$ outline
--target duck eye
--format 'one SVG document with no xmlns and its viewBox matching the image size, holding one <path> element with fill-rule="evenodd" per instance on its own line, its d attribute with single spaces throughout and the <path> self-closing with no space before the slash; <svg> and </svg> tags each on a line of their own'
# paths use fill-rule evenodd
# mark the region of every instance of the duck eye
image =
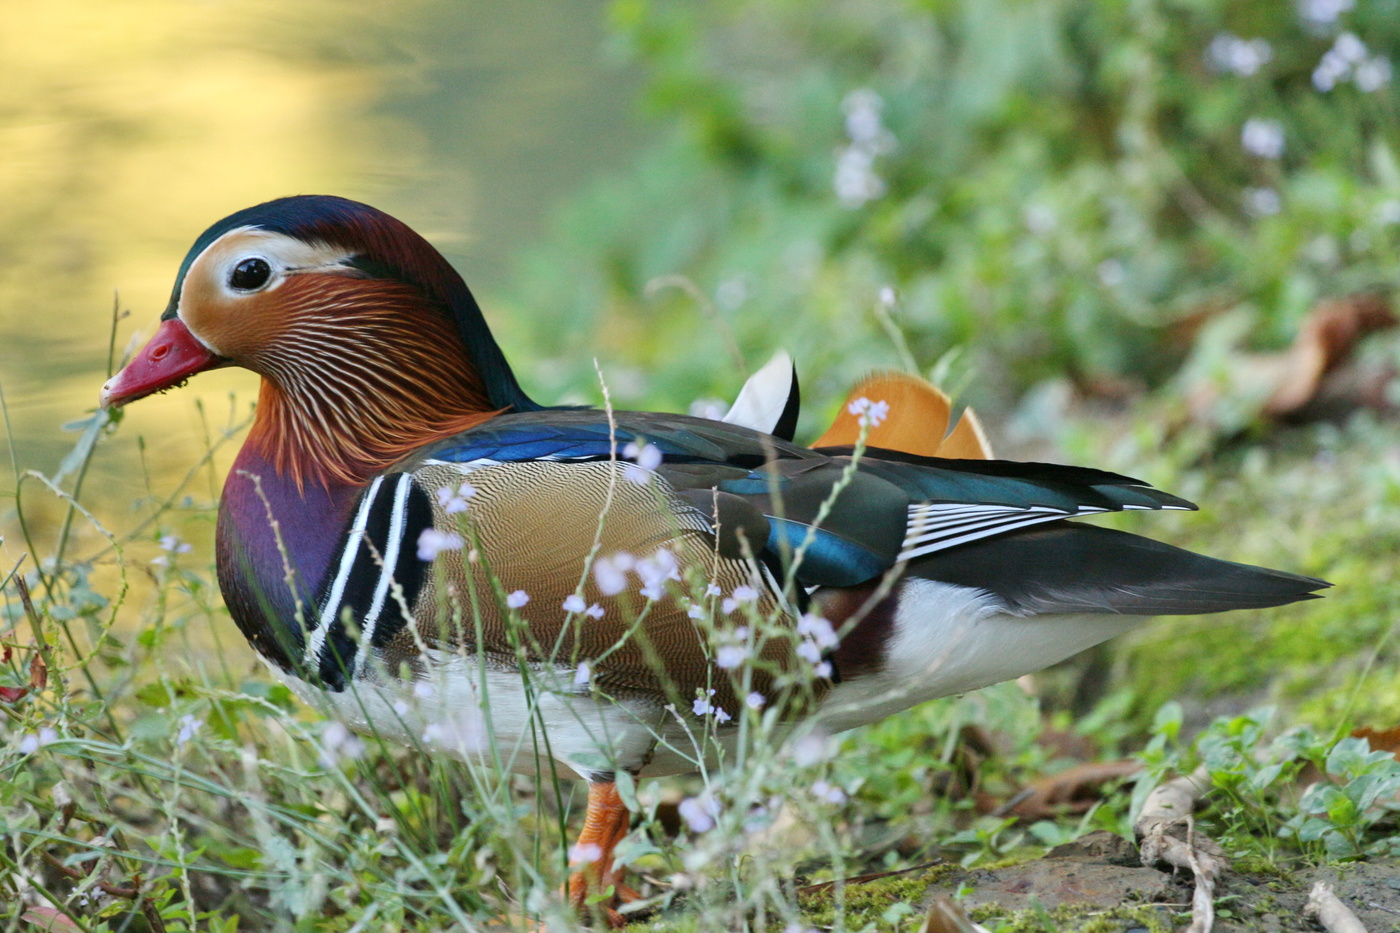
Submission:
<svg viewBox="0 0 1400 933">
<path fill-rule="evenodd" d="M 267 283 L 271 275 L 271 269 L 268 263 L 260 258 L 249 258 L 241 261 L 235 266 L 230 275 L 229 280 L 230 286 L 238 290 L 249 291 L 260 288 Z"/>
</svg>

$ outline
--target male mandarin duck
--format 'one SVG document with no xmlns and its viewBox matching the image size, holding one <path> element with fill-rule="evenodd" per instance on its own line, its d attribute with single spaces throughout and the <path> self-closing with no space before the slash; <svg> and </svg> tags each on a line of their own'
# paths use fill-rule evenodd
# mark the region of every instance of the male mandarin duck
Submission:
<svg viewBox="0 0 1400 933">
<path fill-rule="evenodd" d="M 588 780 L 588 807 L 579 850 L 594 857 L 570 878 L 569 896 L 578 907 L 609 884 L 627 898 L 610 853 L 629 827 L 614 775 L 663 775 L 697 769 L 687 736 L 701 719 L 720 747 L 734 743 L 745 703 L 759 702 L 789 718 L 816 717 L 832 732 L 872 722 L 928 699 L 965 692 L 1041 669 L 1156 616 L 1276 606 L 1314 597 L 1323 580 L 1207 558 L 1153 540 L 1066 520 L 1115 511 L 1193 509 L 1192 504 L 1127 477 L 1091 468 L 989 460 L 975 422 L 950 434 L 899 412 L 909 380 L 885 378 L 860 399 L 814 450 L 791 443 L 796 390 L 756 387 L 727 423 L 682 415 L 541 407 L 523 392 L 462 278 L 428 242 L 385 212 L 339 197 L 298 195 L 236 212 L 203 232 L 186 255 L 155 337 L 102 389 L 102 405 L 117 406 L 178 385 L 203 370 L 238 364 L 263 377 L 254 422 L 225 485 L 217 529 L 217 574 L 231 615 L 256 650 L 298 693 L 359 728 L 497 762 L 523 774 L 554 766 Z M 750 650 L 743 666 L 717 663 L 716 644 L 742 637 Z M 769 617 L 783 637 L 758 636 L 741 621 Z M 537 725 L 552 765 L 532 752 Z"/>
</svg>

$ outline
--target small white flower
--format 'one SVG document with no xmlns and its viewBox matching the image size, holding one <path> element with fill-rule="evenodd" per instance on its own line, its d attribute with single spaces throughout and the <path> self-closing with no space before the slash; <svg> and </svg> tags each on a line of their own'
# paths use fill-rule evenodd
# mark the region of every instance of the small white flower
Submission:
<svg viewBox="0 0 1400 933">
<path fill-rule="evenodd" d="M 413 687 L 414 696 L 420 699 L 428 699 L 433 697 L 436 692 L 435 687 L 430 683 L 426 681 L 417 681 Z"/>
<path fill-rule="evenodd" d="M 840 640 L 831 623 L 823 617 L 812 613 L 806 613 L 798 621 L 796 629 L 799 634 L 811 639 L 819 648 L 826 649 L 836 648 Z"/>
<path fill-rule="evenodd" d="M 507 595 L 505 602 L 508 608 L 515 609 L 521 608 L 530 602 L 530 596 L 523 590 L 516 590 Z"/>
<path fill-rule="evenodd" d="M 406 715 L 409 711 L 408 704 L 402 700 L 395 700 L 392 704 L 392 708 L 396 715 L 401 717 Z"/>
<path fill-rule="evenodd" d="M 1266 187 L 1249 188 L 1244 191 L 1244 202 L 1247 211 L 1256 216 L 1270 216 L 1278 214 L 1281 210 L 1282 206 L 1281 198 L 1275 189 Z"/>
<path fill-rule="evenodd" d="M 1355 34 L 1348 31 L 1338 35 L 1332 50 L 1342 61 L 1352 65 L 1358 64 L 1366 58 L 1368 53 L 1365 45 Z"/>
<path fill-rule="evenodd" d="M 587 661 L 583 661 L 578 664 L 575 674 L 574 681 L 574 685 L 582 687 L 588 686 L 591 682 L 591 666 Z"/>
<path fill-rule="evenodd" d="M 175 535 L 164 535 L 159 540 L 159 545 L 164 551 L 175 553 L 190 553 L 192 550 L 192 545 Z"/>
<path fill-rule="evenodd" d="M 180 720 L 180 726 L 174 742 L 178 746 L 182 746 L 192 738 L 203 726 L 204 722 L 191 714 L 184 714 Z"/>
<path fill-rule="evenodd" d="M 1313 83 L 1318 90 L 1324 92 L 1331 91 L 1339 84 L 1351 78 L 1362 92 L 1374 92 L 1390 82 L 1392 75 L 1392 66 L 1390 60 L 1383 56 L 1370 56 L 1364 43 L 1352 32 L 1343 32 L 1337 38 L 1333 47 L 1326 52 L 1313 72 Z"/>
<path fill-rule="evenodd" d="M 868 89 L 858 89 L 848 94 L 842 104 L 846 116 L 845 125 L 850 143 L 837 151 L 833 188 L 840 202 L 847 208 L 857 208 L 884 195 L 887 189 L 886 182 L 875 172 L 875 159 L 895 149 L 895 138 L 883 125 L 881 117 L 883 102 L 878 94 Z"/>
<path fill-rule="evenodd" d="M 1272 46 L 1263 38 L 1243 39 L 1228 33 L 1221 33 L 1214 38 L 1208 46 L 1206 58 L 1209 64 L 1217 71 L 1246 77 L 1254 75 L 1273 58 Z"/>
<path fill-rule="evenodd" d="M 584 614 L 596 620 L 604 617 L 605 612 L 599 604 L 594 603 L 584 610 Z"/>
<path fill-rule="evenodd" d="M 749 708 L 757 710 L 763 708 L 766 704 L 766 699 L 760 692 L 750 692 L 744 702 Z"/>
<path fill-rule="evenodd" d="M 743 645 L 725 645 L 718 648 L 715 654 L 715 665 L 722 669 L 730 670 L 741 666 L 750 655 L 749 649 Z"/>
<path fill-rule="evenodd" d="M 727 412 L 729 407 L 723 400 L 710 398 L 702 398 L 694 401 L 689 405 L 688 412 L 692 417 L 704 418 L 708 420 L 722 421 Z"/>
<path fill-rule="evenodd" d="M 600 860 L 604 854 L 601 847 L 593 843 L 579 843 L 569 848 L 569 865 L 586 865 Z"/>
<path fill-rule="evenodd" d="M 594 562 L 593 571 L 595 579 L 601 593 L 606 596 L 612 596 L 621 593 L 627 586 L 627 573 L 634 564 L 634 558 L 626 552 L 619 552 L 610 556 L 605 555 L 600 557 Z"/>
<path fill-rule="evenodd" d="M 892 286 L 887 285 L 880 288 L 878 294 L 878 299 L 881 305 L 888 309 L 893 307 L 896 302 L 896 293 Z"/>
<path fill-rule="evenodd" d="M 730 721 L 731 717 L 723 708 L 713 705 L 709 698 L 715 694 L 715 690 L 711 688 L 704 697 L 698 697 L 693 701 L 692 708 L 695 715 L 700 716 L 712 715 L 717 723 L 724 723 Z"/>
<path fill-rule="evenodd" d="M 812 785 L 812 791 L 814 795 L 830 803 L 839 805 L 847 801 L 847 796 L 841 788 L 829 784 L 825 781 L 819 780 Z"/>
<path fill-rule="evenodd" d="M 643 584 L 641 593 L 649 599 L 656 600 L 665 596 L 667 581 L 680 581 L 678 562 L 673 552 L 666 548 L 661 548 L 649 557 L 638 560 L 635 564 L 635 569 Z"/>
<path fill-rule="evenodd" d="M 568 596 L 563 602 L 561 608 L 570 613 L 581 613 L 585 612 L 587 607 L 585 601 L 579 594 L 575 593 Z"/>
<path fill-rule="evenodd" d="M 58 735 L 52 727 L 42 727 L 37 734 L 32 733 L 24 735 L 18 744 L 18 748 L 21 753 L 27 755 L 35 753 L 41 748 L 57 741 Z"/>
<path fill-rule="evenodd" d="M 692 604 L 687 611 L 689 618 L 698 620 L 703 618 L 707 615 L 704 609 L 700 604 Z"/>
<path fill-rule="evenodd" d="M 695 715 L 702 717 L 709 714 L 714 708 L 709 699 L 716 693 L 715 689 L 710 688 L 705 696 L 698 697 L 693 701 L 692 708 Z"/>
<path fill-rule="evenodd" d="M 799 657 L 815 665 L 821 662 L 822 652 L 815 642 L 808 640 L 804 640 L 796 647 L 795 652 Z"/>
<path fill-rule="evenodd" d="M 746 585 L 742 585 L 735 588 L 732 595 L 735 600 L 741 603 L 753 602 L 758 599 L 759 593 L 754 587 Z"/>
<path fill-rule="evenodd" d="M 829 759 L 835 750 L 829 736 L 822 732 L 813 732 L 798 739 L 791 746 L 794 763 L 799 767 L 809 767 Z"/>
<path fill-rule="evenodd" d="M 654 445 L 644 442 L 640 447 L 635 441 L 627 444 L 623 451 L 623 456 L 636 462 L 627 465 L 623 477 L 632 482 L 644 485 L 650 482 L 656 469 L 662 464 L 662 452 Z"/>
<path fill-rule="evenodd" d="M 716 819 L 722 811 L 719 803 L 707 793 L 697 797 L 689 797 L 681 801 L 678 807 L 678 812 L 692 832 L 699 833 L 709 832 L 715 825 Z"/>
<path fill-rule="evenodd" d="M 1116 288 L 1126 280 L 1126 270 L 1122 262 L 1117 259 L 1109 258 L 1099 263 L 1096 270 L 1100 283 L 1107 288 Z"/>
<path fill-rule="evenodd" d="M 417 557 L 423 561 L 431 561 L 437 558 L 440 553 L 451 550 L 460 550 L 465 543 L 461 536 L 452 532 L 445 532 L 430 527 L 424 529 L 418 538 L 417 547 Z"/>
<path fill-rule="evenodd" d="M 1251 118 L 1244 123 L 1241 134 L 1241 144 L 1248 153 L 1261 158 L 1277 159 L 1282 156 L 1285 146 L 1284 130 L 1281 123 L 1275 119 Z"/>
<path fill-rule="evenodd" d="M 357 759 L 364 753 L 364 743 L 342 723 L 333 720 L 324 729 L 321 736 L 321 749 L 319 760 L 323 767 L 335 767 L 342 759 Z"/>
<path fill-rule="evenodd" d="M 721 590 L 714 582 L 707 585 L 705 593 L 706 596 L 717 596 L 721 594 Z"/>
<path fill-rule="evenodd" d="M 1300 0 L 1298 7 L 1300 16 L 1308 22 L 1317 26 L 1329 26 L 1336 22 L 1341 15 L 1354 7 L 1355 0 Z"/>
<path fill-rule="evenodd" d="M 822 661 L 814 666 L 814 673 L 818 678 L 828 679 L 831 677 L 833 670 L 830 662 Z"/>
<path fill-rule="evenodd" d="M 1389 59 L 1381 57 L 1374 57 L 1357 65 L 1355 70 L 1353 79 L 1357 87 L 1364 92 L 1371 93 L 1390 83 L 1392 76 L 1392 66 Z"/>
<path fill-rule="evenodd" d="M 447 735 L 447 730 L 442 724 L 432 723 L 426 727 L 422 737 L 423 744 L 436 744 L 441 742 Z"/>
<path fill-rule="evenodd" d="M 739 603 L 736 599 L 730 598 L 725 598 L 721 604 L 721 610 L 724 615 L 730 615 L 738 608 Z"/>
<path fill-rule="evenodd" d="M 437 497 L 440 504 L 448 514 L 465 512 L 468 508 L 467 500 L 476 495 L 476 490 L 470 483 L 464 482 L 455 491 L 450 487 L 443 487 L 437 490 Z"/>
<path fill-rule="evenodd" d="M 885 420 L 889 412 L 889 403 L 883 400 L 873 401 L 863 396 L 852 400 L 847 407 L 849 413 L 856 416 L 862 425 L 868 424 L 872 427 L 876 427 Z"/>
</svg>

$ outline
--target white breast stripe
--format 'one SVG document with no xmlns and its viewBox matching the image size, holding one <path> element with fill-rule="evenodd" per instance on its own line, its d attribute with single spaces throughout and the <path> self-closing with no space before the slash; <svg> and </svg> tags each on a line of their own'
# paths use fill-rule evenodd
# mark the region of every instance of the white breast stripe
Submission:
<svg viewBox="0 0 1400 933">
<path fill-rule="evenodd" d="M 319 663 L 319 657 L 331 622 L 337 613 L 347 580 L 365 533 L 369 511 L 383 479 L 381 475 L 375 478 L 364 494 L 354 520 L 330 591 L 325 602 L 317 625 L 310 634 L 305 650 L 306 665 L 315 668 Z"/>
<path fill-rule="evenodd" d="M 406 473 L 400 476 L 396 489 L 392 509 L 390 526 L 383 553 L 380 577 L 374 593 L 371 605 L 362 624 L 355 666 L 351 669 L 358 673 L 366 664 L 374 632 L 381 614 L 401 548 L 406 518 L 408 493 L 412 480 L 410 475 Z"/>
</svg>

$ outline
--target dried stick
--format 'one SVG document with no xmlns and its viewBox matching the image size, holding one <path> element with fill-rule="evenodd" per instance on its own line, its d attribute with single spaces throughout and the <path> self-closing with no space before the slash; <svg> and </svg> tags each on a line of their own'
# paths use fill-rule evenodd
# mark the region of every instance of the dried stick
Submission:
<svg viewBox="0 0 1400 933">
<path fill-rule="evenodd" d="M 1140 857 L 1143 864 L 1149 866 L 1160 863 L 1191 871 L 1195 884 L 1192 902 L 1192 922 L 1186 933 L 1211 933 L 1215 917 L 1213 903 L 1215 881 L 1227 865 L 1222 852 L 1213 841 L 1194 832 L 1193 808 L 1210 786 L 1208 773 L 1202 768 L 1188 776 L 1178 777 L 1161 785 L 1149 794 L 1134 828 L 1140 842 Z"/>
<path fill-rule="evenodd" d="M 1317 920 L 1329 933 L 1367 933 L 1366 928 L 1355 914 L 1337 897 L 1328 883 L 1320 880 L 1314 885 L 1304 910 L 1304 915 Z"/>
</svg>

